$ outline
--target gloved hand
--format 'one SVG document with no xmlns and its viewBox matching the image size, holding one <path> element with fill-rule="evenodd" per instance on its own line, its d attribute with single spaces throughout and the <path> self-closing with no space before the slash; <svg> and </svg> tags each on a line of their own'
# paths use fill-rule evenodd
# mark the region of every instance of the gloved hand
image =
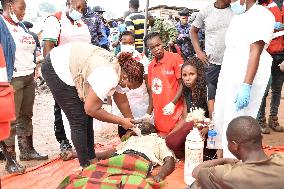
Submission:
<svg viewBox="0 0 284 189">
<path fill-rule="evenodd" d="M 284 25 L 281 23 L 280 22 L 276 22 L 274 26 L 275 31 L 276 30 L 280 30 L 284 28 Z"/>
<path fill-rule="evenodd" d="M 142 117 L 141 118 L 141 119 L 143 122 L 150 123 L 151 117 L 151 115 L 147 113 Z"/>
<path fill-rule="evenodd" d="M 163 114 L 166 115 L 172 115 L 174 113 L 175 105 L 176 104 L 174 104 L 171 102 L 165 106 L 162 110 L 163 110 Z"/>
<path fill-rule="evenodd" d="M 239 111 L 244 108 L 248 106 L 250 99 L 250 97 L 251 85 L 246 83 L 243 83 L 241 86 L 240 90 L 237 94 L 237 96 L 235 100 L 236 110 Z"/>
</svg>

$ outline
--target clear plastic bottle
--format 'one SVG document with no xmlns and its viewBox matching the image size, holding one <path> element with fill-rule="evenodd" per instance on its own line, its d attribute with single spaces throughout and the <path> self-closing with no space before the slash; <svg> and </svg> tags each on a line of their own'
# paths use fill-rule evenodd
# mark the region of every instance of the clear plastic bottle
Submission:
<svg viewBox="0 0 284 189">
<path fill-rule="evenodd" d="M 213 130 L 209 130 L 208 135 L 207 144 L 207 148 L 210 149 L 215 149 L 215 147 L 217 132 L 216 131 L 212 129 Z"/>
</svg>

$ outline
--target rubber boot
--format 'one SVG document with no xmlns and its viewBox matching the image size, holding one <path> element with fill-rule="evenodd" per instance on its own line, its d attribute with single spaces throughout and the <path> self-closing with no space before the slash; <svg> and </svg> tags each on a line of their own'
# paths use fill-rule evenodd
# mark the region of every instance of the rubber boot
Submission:
<svg viewBox="0 0 284 189">
<path fill-rule="evenodd" d="M 262 134 L 270 134 L 270 130 L 266 122 L 266 118 L 264 117 L 260 118 L 258 118 L 258 122 L 260 126 Z"/>
<path fill-rule="evenodd" d="M 32 135 L 31 136 L 27 136 L 21 137 L 23 136 L 18 136 L 18 140 L 19 144 L 20 155 L 19 157 L 21 161 L 39 160 L 46 160 L 48 159 L 48 155 L 41 155 L 35 150 L 33 146 L 33 142 Z"/>
<path fill-rule="evenodd" d="M 24 167 L 17 162 L 16 157 L 15 146 L 9 146 L 8 148 L 4 142 L 0 142 L 0 146 L 6 159 L 6 164 L 5 169 L 8 173 L 13 174 L 11 173 L 22 174 L 25 172 L 25 167 Z"/>
<path fill-rule="evenodd" d="M 270 128 L 277 132 L 283 132 L 284 130 L 284 128 L 281 126 L 280 125 L 278 121 L 278 117 L 276 116 L 269 116 L 268 124 Z"/>
</svg>

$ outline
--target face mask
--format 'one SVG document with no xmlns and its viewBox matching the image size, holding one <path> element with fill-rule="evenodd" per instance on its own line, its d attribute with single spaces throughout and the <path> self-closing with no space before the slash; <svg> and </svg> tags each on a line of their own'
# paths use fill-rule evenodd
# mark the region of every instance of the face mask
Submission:
<svg viewBox="0 0 284 189">
<path fill-rule="evenodd" d="M 11 5 L 10 8 L 10 16 L 13 22 L 15 22 L 17 25 L 20 21 L 17 17 L 15 13 L 14 15 L 14 10 L 13 12 Z"/>
<path fill-rule="evenodd" d="M 235 2 L 230 4 L 232 11 L 237 14 L 241 14 L 245 12 L 246 10 L 246 0 L 243 6 L 242 4 L 241 6 L 240 1 L 241 0 L 239 0 Z"/>
<path fill-rule="evenodd" d="M 69 16 L 75 21 L 79 21 L 82 17 L 82 13 L 81 13 L 78 11 L 72 8 L 70 8 L 69 12 Z"/>
<path fill-rule="evenodd" d="M 120 93 L 124 93 L 122 94 L 129 92 L 130 90 L 127 86 L 125 87 L 124 88 L 119 85 L 116 87 L 116 91 Z"/>
<path fill-rule="evenodd" d="M 126 52 L 133 53 L 135 49 L 135 46 L 133 45 L 121 45 L 121 52 Z"/>
</svg>

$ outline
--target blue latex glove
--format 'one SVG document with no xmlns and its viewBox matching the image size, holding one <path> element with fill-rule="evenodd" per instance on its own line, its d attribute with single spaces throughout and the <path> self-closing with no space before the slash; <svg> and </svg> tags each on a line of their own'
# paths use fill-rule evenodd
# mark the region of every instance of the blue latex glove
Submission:
<svg viewBox="0 0 284 189">
<path fill-rule="evenodd" d="M 283 24 L 279 22 L 276 22 L 274 26 L 275 31 L 276 30 L 280 30 L 283 29 Z"/>
<path fill-rule="evenodd" d="M 236 110 L 239 111 L 244 108 L 248 106 L 250 99 L 250 97 L 251 85 L 246 83 L 243 83 L 241 86 L 240 91 L 239 91 L 235 100 Z"/>
</svg>

